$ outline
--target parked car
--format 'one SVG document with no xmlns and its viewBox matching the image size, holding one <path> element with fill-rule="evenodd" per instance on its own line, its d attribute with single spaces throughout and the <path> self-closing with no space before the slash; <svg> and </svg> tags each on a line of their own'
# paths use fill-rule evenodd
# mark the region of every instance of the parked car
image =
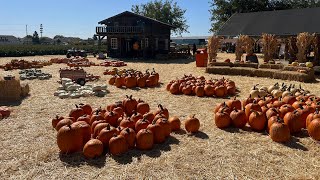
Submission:
<svg viewBox="0 0 320 180">
<path fill-rule="evenodd" d="M 73 56 L 76 56 L 87 57 L 87 54 L 85 50 L 70 49 L 67 51 L 66 57 L 69 58 Z"/>
</svg>

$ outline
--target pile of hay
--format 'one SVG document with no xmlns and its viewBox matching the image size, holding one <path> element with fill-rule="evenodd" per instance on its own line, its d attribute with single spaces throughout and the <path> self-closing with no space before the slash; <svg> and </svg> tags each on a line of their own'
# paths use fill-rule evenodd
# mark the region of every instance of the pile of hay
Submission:
<svg viewBox="0 0 320 180">
<path fill-rule="evenodd" d="M 229 62 L 210 62 L 209 65 L 214 66 L 229 66 L 229 67 L 233 66 L 233 63 Z"/>
<path fill-rule="evenodd" d="M 23 97 L 27 96 L 29 93 L 29 86 L 28 84 L 24 84 L 22 87 L 20 84 L 20 80 L 13 77 L 12 79 L 7 80 L 2 77 L 0 77 L 0 102 L 11 102 L 18 101 Z"/>
<path fill-rule="evenodd" d="M 302 73 L 294 71 L 286 71 L 282 69 L 257 69 L 245 67 L 237 67 L 217 66 L 210 66 L 212 67 L 207 67 L 206 72 L 209 73 L 225 75 L 233 75 L 250 76 L 263 77 L 270 78 L 287 80 L 305 82 L 314 82 L 315 78 L 314 74 L 310 70 L 309 74 Z"/>
<path fill-rule="evenodd" d="M 254 68 L 258 68 L 258 63 L 233 63 L 232 67 L 243 67 Z"/>
<path fill-rule="evenodd" d="M 260 63 L 259 68 L 264 69 L 283 69 L 284 67 L 284 65 L 282 64 L 261 64 Z"/>
</svg>

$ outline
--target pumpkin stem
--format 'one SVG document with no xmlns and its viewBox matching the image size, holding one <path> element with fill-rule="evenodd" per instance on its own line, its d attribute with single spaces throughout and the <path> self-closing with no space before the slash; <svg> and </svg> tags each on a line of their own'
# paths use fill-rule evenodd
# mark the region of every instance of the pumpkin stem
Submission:
<svg viewBox="0 0 320 180">
<path fill-rule="evenodd" d="M 232 109 L 237 112 L 238 112 L 238 109 L 235 107 Z"/>
<path fill-rule="evenodd" d="M 59 119 L 59 116 L 57 114 L 55 118 L 58 119 Z"/>
<path fill-rule="evenodd" d="M 75 107 L 78 108 L 78 105 L 76 104 L 75 103 Z"/>
<path fill-rule="evenodd" d="M 130 130 L 128 126 L 125 130 L 127 133 L 130 133 Z"/>
<path fill-rule="evenodd" d="M 160 104 L 157 106 L 162 110 L 164 110 L 162 105 Z"/>
</svg>

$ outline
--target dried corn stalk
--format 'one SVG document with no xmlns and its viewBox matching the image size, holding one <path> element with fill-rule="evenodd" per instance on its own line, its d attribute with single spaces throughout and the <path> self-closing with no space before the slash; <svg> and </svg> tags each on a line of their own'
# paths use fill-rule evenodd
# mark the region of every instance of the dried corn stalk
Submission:
<svg viewBox="0 0 320 180">
<path fill-rule="evenodd" d="M 314 61 L 318 62 L 317 61 L 319 60 L 319 56 L 320 50 L 319 52 L 320 48 L 320 36 L 314 33 L 313 36 L 313 43 L 314 57 Z"/>
<path fill-rule="evenodd" d="M 290 61 L 289 61 L 290 63 L 296 60 L 296 55 L 298 50 L 297 49 L 296 42 L 296 38 L 291 36 L 291 37 L 288 38 L 288 52 L 290 57 Z"/>
<path fill-rule="evenodd" d="M 273 60 L 273 56 L 276 52 L 278 43 L 277 40 L 274 35 L 270 34 L 262 34 L 262 44 L 264 56 L 264 61 L 267 62 L 270 60 Z"/>
<path fill-rule="evenodd" d="M 208 57 L 209 63 L 210 63 L 216 60 L 218 49 L 220 45 L 220 38 L 217 36 L 211 36 L 208 40 Z"/>
<path fill-rule="evenodd" d="M 251 38 L 248 36 L 246 35 L 242 38 L 244 38 L 243 47 L 243 48 L 248 56 L 252 55 L 253 54 L 253 50 L 255 41 Z"/>
<path fill-rule="evenodd" d="M 236 58 L 236 60 L 241 60 L 241 58 L 243 54 L 244 47 L 244 43 L 246 38 L 245 39 L 245 35 L 240 35 L 238 39 L 237 39 L 235 52 Z"/>
<path fill-rule="evenodd" d="M 309 48 L 313 40 L 313 36 L 310 34 L 306 32 L 302 33 L 301 33 L 297 36 L 297 40 L 296 44 L 298 48 L 298 55 L 297 53 L 298 62 L 306 62 L 307 60 L 306 56 L 308 48 Z"/>
</svg>

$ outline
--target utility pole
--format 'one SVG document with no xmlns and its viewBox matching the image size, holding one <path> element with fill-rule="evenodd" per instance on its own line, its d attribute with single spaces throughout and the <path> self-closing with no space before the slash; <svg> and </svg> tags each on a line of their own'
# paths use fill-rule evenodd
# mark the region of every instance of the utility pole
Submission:
<svg viewBox="0 0 320 180">
<path fill-rule="evenodd" d="M 41 39 L 42 37 L 43 29 L 43 25 L 41 23 L 40 25 L 40 29 Z"/>
<path fill-rule="evenodd" d="M 28 26 L 26 23 L 26 37 L 28 34 L 27 26 Z"/>
</svg>

